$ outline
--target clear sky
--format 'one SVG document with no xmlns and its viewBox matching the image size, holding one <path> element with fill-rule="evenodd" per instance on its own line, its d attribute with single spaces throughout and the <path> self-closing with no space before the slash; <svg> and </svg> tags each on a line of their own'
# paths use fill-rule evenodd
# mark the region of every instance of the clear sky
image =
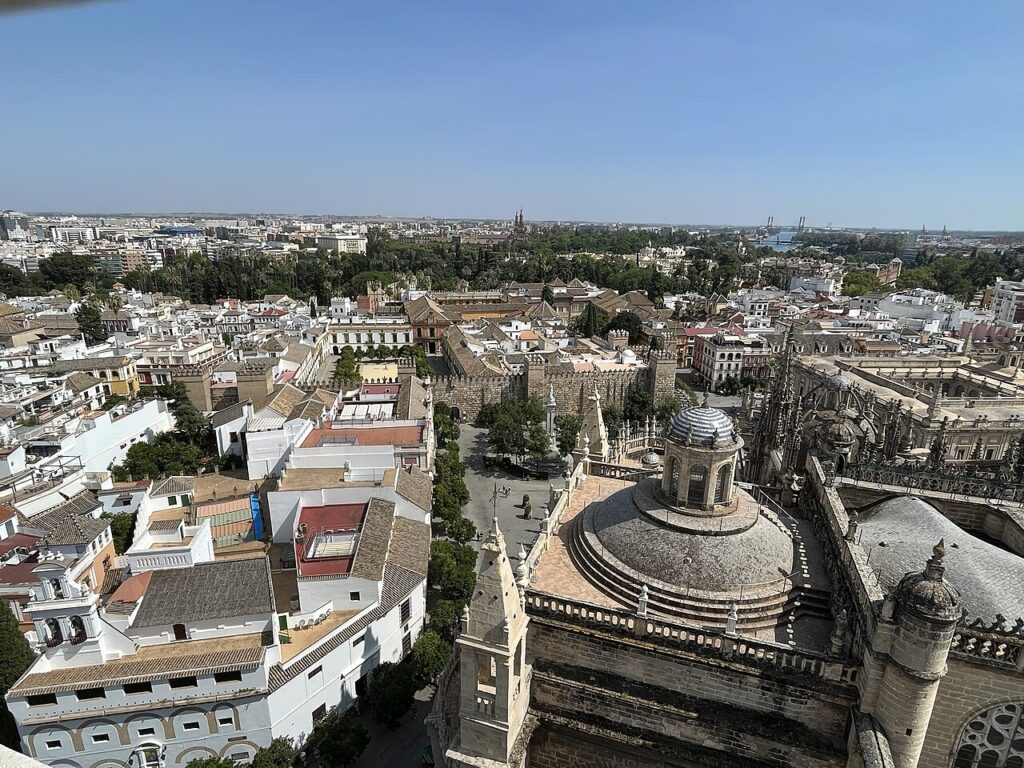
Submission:
<svg viewBox="0 0 1024 768">
<path fill-rule="evenodd" d="M 528 218 L 689 223 L 794 223 L 803 214 L 811 225 L 1024 229 L 1024 44 L 1024 4 L 1018 2 L 732 2 L 728 0 L 571 2 L 267 0 L 121 0 L 0 17 L 0 209 L 93 211 L 212 211 L 506 217 L 522 206 Z"/>
</svg>

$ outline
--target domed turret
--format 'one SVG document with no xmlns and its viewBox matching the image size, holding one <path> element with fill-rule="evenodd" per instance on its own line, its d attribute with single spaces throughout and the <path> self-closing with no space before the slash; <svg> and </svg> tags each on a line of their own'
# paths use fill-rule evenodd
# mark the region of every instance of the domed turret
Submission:
<svg viewBox="0 0 1024 768">
<path fill-rule="evenodd" d="M 949 583 L 945 581 L 943 559 L 945 555 L 944 541 L 940 540 L 933 549 L 933 556 L 928 560 L 923 572 L 907 574 L 900 582 L 896 591 L 896 602 L 902 610 L 909 610 L 924 618 L 951 621 L 959 619 L 961 610 L 959 592 Z"/>
<path fill-rule="evenodd" d="M 718 445 L 728 445 L 733 443 L 735 438 L 733 422 L 721 410 L 704 405 L 686 408 L 675 416 L 670 426 L 669 437 L 685 444 L 698 445 L 709 445 L 713 437 Z"/>
</svg>

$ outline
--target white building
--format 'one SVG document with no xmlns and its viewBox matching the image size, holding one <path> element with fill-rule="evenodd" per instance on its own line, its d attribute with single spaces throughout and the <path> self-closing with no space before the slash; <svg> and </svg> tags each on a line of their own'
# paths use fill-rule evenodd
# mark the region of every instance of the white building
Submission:
<svg viewBox="0 0 1024 768">
<path fill-rule="evenodd" d="M 367 239 L 364 235 L 346 234 L 325 233 L 317 236 L 317 247 L 330 251 L 336 251 L 339 253 L 365 253 L 367 246 Z"/>
</svg>

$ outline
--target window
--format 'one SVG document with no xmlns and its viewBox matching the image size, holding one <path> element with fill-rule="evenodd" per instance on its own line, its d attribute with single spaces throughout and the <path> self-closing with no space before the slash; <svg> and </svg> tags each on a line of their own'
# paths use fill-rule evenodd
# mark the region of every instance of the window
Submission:
<svg viewBox="0 0 1024 768">
<path fill-rule="evenodd" d="M 699 465 L 695 465 L 690 468 L 687 498 L 687 506 L 703 506 L 704 500 L 707 471 L 705 467 Z"/>
<path fill-rule="evenodd" d="M 45 742 L 47 749 L 59 749 L 61 746 L 61 740 L 51 740 Z"/>
<path fill-rule="evenodd" d="M 188 676 L 186 677 L 173 678 L 168 681 L 171 688 L 176 689 L 192 687 L 197 687 L 197 680 L 195 676 Z"/>
<path fill-rule="evenodd" d="M 238 442 L 239 440 L 239 436 L 237 432 L 230 432 L 229 435 L 230 442 L 233 444 Z"/>
<path fill-rule="evenodd" d="M 189 639 L 187 628 L 182 624 L 174 624 L 173 627 L 174 639 L 177 641 L 183 641 Z"/>
<path fill-rule="evenodd" d="M 103 734 L 94 734 L 92 737 L 92 743 L 106 743 L 110 741 L 110 735 L 105 733 Z"/>
<path fill-rule="evenodd" d="M 217 721 L 219 726 L 233 726 L 234 721 L 231 715 L 227 715 L 225 716 L 218 716 Z"/>
<path fill-rule="evenodd" d="M 26 696 L 26 702 L 30 707 L 37 706 L 42 706 L 55 705 L 57 701 L 55 694 L 39 694 L 35 695 Z"/>
<path fill-rule="evenodd" d="M 1018 767 L 1024 764 L 1024 723 L 1022 719 L 1024 704 L 1017 702 L 1010 702 L 977 714 L 962 730 L 953 762 L 953 768 L 993 768 L 997 766 Z"/>
<path fill-rule="evenodd" d="M 240 682 L 242 679 L 242 673 L 238 670 L 223 672 L 214 674 L 215 682 L 219 683 L 232 682 Z"/>
<path fill-rule="evenodd" d="M 411 599 L 407 599 L 401 604 L 400 611 L 400 620 L 403 624 L 409 621 L 411 616 Z"/>
<path fill-rule="evenodd" d="M 403 657 L 408 655 L 411 651 L 412 647 L 411 636 L 408 632 L 403 636 L 402 647 L 402 653 Z"/>
<path fill-rule="evenodd" d="M 183 728 L 186 731 L 196 731 L 200 730 L 200 725 L 198 721 L 191 721 L 184 723 Z"/>
<path fill-rule="evenodd" d="M 353 640 L 353 647 L 358 647 L 356 646 L 362 645 L 365 639 L 365 634 L 363 634 Z"/>
<path fill-rule="evenodd" d="M 351 593 L 350 591 L 350 601 L 355 602 L 356 602 L 360 600 L 360 592 L 356 591 L 352 591 Z"/>
<path fill-rule="evenodd" d="M 312 715 L 313 723 L 316 724 L 326 716 L 326 705 L 322 704 L 313 711 Z"/>
<path fill-rule="evenodd" d="M 311 679 L 318 675 L 322 673 L 322 666 L 318 666 L 313 669 L 307 674 L 307 679 Z"/>
<path fill-rule="evenodd" d="M 138 734 L 140 737 L 147 736 L 151 736 L 155 735 L 155 728 L 145 727 L 147 728 L 141 728 L 138 730 Z"/>
<path fill-rule="evenodd" d="M 105 698 L 105 690 L 102 688 L 90 688 L 86 689 L 81 689 L 75 692 L 78 700 L 89 700 Z"/>
<path fill-rule="evenodd" d="M 231 753 L 231 759 L 237 761 L 249 761 L 249 752 L 237 752 L 235 753 Z"/>
<path fill-rule="evenodd" d="M 123 686 L 123 690 L 126 695 L 135 695 L 147 693 L 152 693 L 152 684 L 149 682 L 143 682 L 139 683 L 128 683 Z"/>
<path fill-rule="evenodd" d="M 718 473 L 715 495 L 715 503 L 725 503 L 729 500 L 730 496 L 729 492 L 731 483 L 731 464 L 725 464 L 720 469 Z"/>
<path fill-rule="evenodd" d="M 172 495 L 168 497 L 168 501 L 169 505 L 173 506 L 177 505 L 177 497 L 176 495 Z"/>
</svg>

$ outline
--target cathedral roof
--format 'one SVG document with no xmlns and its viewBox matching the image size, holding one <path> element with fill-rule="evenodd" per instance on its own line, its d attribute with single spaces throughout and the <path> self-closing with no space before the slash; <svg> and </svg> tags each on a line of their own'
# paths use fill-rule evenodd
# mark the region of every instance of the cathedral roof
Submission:
<svg viewBox="0 0 1024 768">
<path fill-rule="evenodd" d="M 649 581 L 657 580 L 683 593 L 698 590 L 714 593 L 739 593 L 742 587 L 766 588 L 791 572 L 794 566 L 794 548 L 791 534 L 784 529 L 784 525 L 758 514 L 756 505 L 750 501 L 745 515 L 755 521 L 744 530 L 730 535 L 710 535 L 671 528 L 663 525 L 654 517 L 641 513 L 630 496 L 625 494 L 594 505 L 589 509 L 593 530 L 604 550 L 604 556 L 612 556 Z M 748 499 L 738 488 L 736 493 Z"/>
<path fill-rule="evenodd" d="M 936 541 L 943 540 L 945 552 L 942 560 L 946 579 L 960 593 L 960 602 L 969 617 L 992 621 L 1000 613 L 1011 622 L 1024 615 L 1024 595 L 1018 586 L 1024 582 L 1024 559 L 974 536 L 960 528 L 927 502 L 911 496 L 900 496 L 884 500 L 861 512 L 859 522 L 860 544 L 870 555 L 870 564 L 878 573 L 881 586 L 890 594 L 908 574 L 918 574 L 932 553 Z M 919 588 L 929 591 L 930 583 Z M 940 595 L 932 595 L 941 602 L 944 598 Z"/>
<path fill-rule="evenodd" d="M 732 420 L 724 413 L 718 409 L 706 406 L 693 406 L 683 410 L 675 416 L 670 426 L 669 435 L 674 440 L 699 444 L 708 443 L 716 431 L 719 444 L 728 444 L 734 442 L 734 430 Z"/>
</svg>

